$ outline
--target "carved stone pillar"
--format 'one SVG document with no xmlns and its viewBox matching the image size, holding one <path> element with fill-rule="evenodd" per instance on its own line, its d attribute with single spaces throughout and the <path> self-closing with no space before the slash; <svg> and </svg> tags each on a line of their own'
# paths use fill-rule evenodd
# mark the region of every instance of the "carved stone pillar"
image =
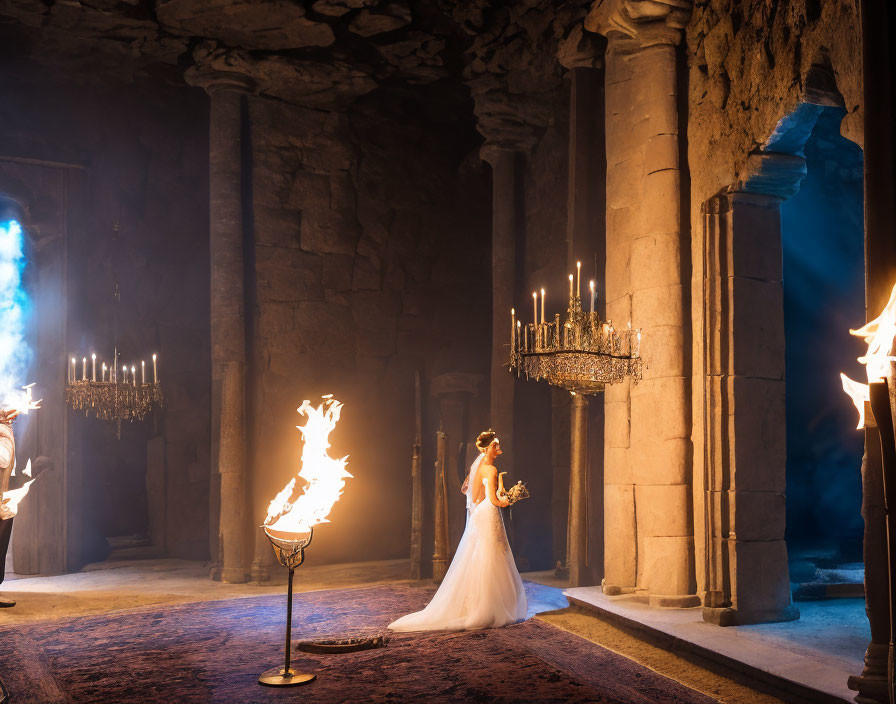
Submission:
<svg viewBox="0 0 896 704">
<path fill-rule="evenodd" d="M 603 273 L 606 259 L 605 218 L 606 164 L 604 148 L 603 47 L 597 36 L 577 25 L 560 46 L 557 59 L 567 69 L 570 82 L 568 198 L 567 203 L 567 270 L 574 271 L 577 262 L 581 262 L 584 281 L 583 298 L 587 296 L 589 278 L 594 280 L 598 294 L 598 308 L 602 309 L 605 289 Z M 594 583 L 587 532 L 589 523 L 603 524 L 602 505 L 596 515 L 588 516 L 589 488 L 603 481 L 603 452 L 587 452 L 588 425 L 604 422 L 603 403 L 592 405 L 589 413 L 587 397 L 579 395 L 572 398 L 572 411 L 557 404 L 553 406 L 554 413 L 570 419 L 569 432 L 553 439 L 555 443 L 571 443 L 566 553 L 570 586 L 581 586 Z"/>
<path fill-rule="evenodd" d="M 799 613 L 791 601 L 785 534 L 786 447 L 785 436 L 784 327 L 780 217 L 781 196 L 758 192 L 734 192 L 711 199 L 704 207 L 704 240 L 700 298 L 703 302 L 703 380 L 704 438 L 697 445 L 703 448 L 703 476 L 695 479 L 695 486 L 702 490 L 695 504 L 702 507 L 703 543 L 697 553 L 702 559 L 700 590 L 704 607 L 704 619 L 721 626 L 798 619 Z M 782 154 L 763 161 L 777 186 L 798 182 L 805 172 L 803 159 Z M 771 183 L 758 171 L 752 187 L 760 191 Z"/>
<path fill-rule="evenodd" d="M 689 351 L 685 350 L 690 318 L 685 308 L 686 281 L 682 278 L 681 177 L 679 155 L 677 48 L 692 5 L 689 0 L 656 1 L 603 0 L 587 16 L 584 27 L 607 37 L 605 89 L 607 181 L 606 316 L 620 328 L 630 322 L 643 331 L 641 354 L 645 362 L 643 380 L 635 386 L 627 382 L 609 387 L 605 395 L 605 562 L 604 591 L 609 594 L 633 591 L 646 592 L 652 605 L 685 607 L 699 605 L 695 582 L 691 482 Z"/>
<path fill-rule="evenodd" d="M 465 525 L 466 507 L 461 488 L 469 468 L 465 464 L 467 444 L 475 440 L 476 431 L 468 427 L 469 408 L 471 400 L 478 395 L 485 379 L 480 375 L 468 373 L 447 373 L 435 377 L 430 384 L 430 393 L 439 400 L 439 417 L 440 437 L 444 435 L 445 455 L 443 460 L 444 468 L 446 544 L 445 554 L 449 562 L 461 538 Z M 439 477 L 437 473 L 437 498 L 439 489 Z M 436 534 L 441 529 L 437 521 Z M 499 433 L 503 448 L 504 437 Z"/>
<path fill-rule="evenodd" d="M 212 367 L 212 502 L 211 531 L 218 536 L 212 557 L 220 559 L 220 581 L 239 583 L 247 580 L 249 548 L 247 543 L 248 495 L 246 432 L 246 388 L 247 336 L 246 325 L 243 202 L 244 186 L 243 144 L 244 126 L 244 95 L 252 85 L 243 75 L 193 68 L 185 74 L 189 83 L 203 87 L 210 95 L 209 160 L 211 303 L 210 315 Z"/>
<path fill-rule="evenodd" d="M 517 242 L 522 224 L 522 154 L 510 147 L 487 145 L 482 149 L 482 158 L 491 165 L 493 198 L 492 224 L 492 339 L 490 393 L 490 423 L 502 440 L 502 468 L 512 473 L 514 466 L 514 419 L 515 379 L 508 371 L 510 351 L 507 331 L 511 308 L 515 306 L 517 247 Z"/>
</svg>

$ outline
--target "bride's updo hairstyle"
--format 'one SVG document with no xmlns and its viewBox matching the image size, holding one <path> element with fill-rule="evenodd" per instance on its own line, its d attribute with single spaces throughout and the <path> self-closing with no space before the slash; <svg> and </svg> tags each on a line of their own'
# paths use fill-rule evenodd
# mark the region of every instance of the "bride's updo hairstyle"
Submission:
<svg viewBox="0 0 896 704">
<path fill-rule="evenodd" d="M 484 453 L 487 449 L 497 438 L 496 432 L 492 428 L 479 434 L 475 444 L 477 448 L 480 452 Z"/>
</svg>

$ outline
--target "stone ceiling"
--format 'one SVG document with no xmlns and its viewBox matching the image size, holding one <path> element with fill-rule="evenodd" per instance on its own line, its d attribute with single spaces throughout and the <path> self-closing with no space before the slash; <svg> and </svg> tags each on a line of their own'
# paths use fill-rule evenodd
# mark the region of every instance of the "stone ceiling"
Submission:
<svg viewBox="0 0 896 704">
<path fill-rule="evenodd" d="M 550 121 L 550 103 L 561 84 L 563 70 L 556 60 L 557 46 L 586 15 L 591 0 L 355 0 L 0 0 L 0 23 L 7 25 L 3 33 L 27 37 L 29 58 L 61 68 L 73 78 L 118 76 L 127 79 L 168 65 L 182 75 L 222 69 L 246 75 L 258 93 L 309 107 L 339 109 L 390 81 L 412 86 L 447 80 L 467 84 L 477 105 L 477 117 L 486 129 L 515 129 L 515 125 L 542 127 Z"/>
</svg>

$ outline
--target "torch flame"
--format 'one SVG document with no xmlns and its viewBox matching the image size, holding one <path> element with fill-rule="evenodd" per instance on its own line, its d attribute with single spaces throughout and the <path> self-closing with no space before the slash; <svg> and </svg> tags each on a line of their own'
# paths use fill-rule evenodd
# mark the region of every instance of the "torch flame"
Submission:
<svg viewBox="0 0 896 704">
<path fill-rule="evenodd" d="M 866 354 L 856 359 L 865 366 L 868 383 L 883 381 L 888 376 L 891 362 L 896 360 L 891 354 L 894 337 L 896 337 L 896 286 L 894 286 L 888 302 L 879 316 L 857 330 L 850 329 L 850 334 L 864 339 L 869 346 Z M 859 415 L 858 429 L 863 428 L 865 423 L 865 404 L 870 398 L 869 386 L 853 380 L 841 373 L 841 380 L 845 392 L 849 395 L 858 411 Z"/>
<path fill-rule="evenodd" d="M 302 433 L 304 441 L 300 471 L 276 496 L 269 506 L 264 526 L 272 530 L 293 533 L 307 533 L 313 526 L 327 521 L 327 517 L 336 501 L 340 498 L 346 479 L 353 476 L 345 470 L 348 456 L 336 460 L 328 455 L 329 437 L 339 419 L 342 405 L 328 394 L 316 409 L 306 399 L 297 411 L 308 419 L 304 426 L 296 426 Z M 295 498 L 297 478 L 304 479 L 307 483 L 302 494 Z"/>
</svg>

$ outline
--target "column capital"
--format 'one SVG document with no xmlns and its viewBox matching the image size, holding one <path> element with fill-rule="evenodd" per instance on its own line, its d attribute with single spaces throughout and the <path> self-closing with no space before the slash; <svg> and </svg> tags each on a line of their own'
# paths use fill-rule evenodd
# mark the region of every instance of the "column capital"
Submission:
<svg viewBox="0 0 896 704">
<path fill-rule="evenodd" d="M 554 122 L 553 106 L 550 102 L 554 95 L 534 95 L 511 92 L 496 76 L 484 75 L 468 82 L 471 89 L 477 131 L 486 139 L 483 154 L 493 148 L 529 154 L 546 128 Z"/>
<path fill-rule="evenodd" d="M 694 0 L 596 0 L 584 22 L 585 29 L 605 36 L 613 43 L 621 41 L 630 44 L 632 49 L 664 44 L 677 45 L 689 20 Z"/>
<path fill-rule="evenodd" d="M 585 29 L 583 24 L 576 24 L 565 38 L 558 44 L 557 58 L 560 64 L 569 71 L 575 68 L 600 68 L 603 62 L 603 49 L 596 34 Z"/>
<path fill-rule="evenodd" d="M 205 43 L 194 52 L 194 64 L 186 70 L 184 75 L 186 82 L 190 85 L 203 88 L 209 95 L 222 92 L 253 93 L 257 91 L 257 83 L 253 77 L 236 69 L 229 59 L 227 50 L 219 48 L 210 43 Z"/>
<path fill-rule="evenodd" d="M 499 162 L 506 156 L 511 156 L 522 151 L 512 146 L 505 146 L 487 141 L 480 149 L 479 155 L 481 160 L 487 162 L 493 169 L 497 167 Z"/>
</svg>

